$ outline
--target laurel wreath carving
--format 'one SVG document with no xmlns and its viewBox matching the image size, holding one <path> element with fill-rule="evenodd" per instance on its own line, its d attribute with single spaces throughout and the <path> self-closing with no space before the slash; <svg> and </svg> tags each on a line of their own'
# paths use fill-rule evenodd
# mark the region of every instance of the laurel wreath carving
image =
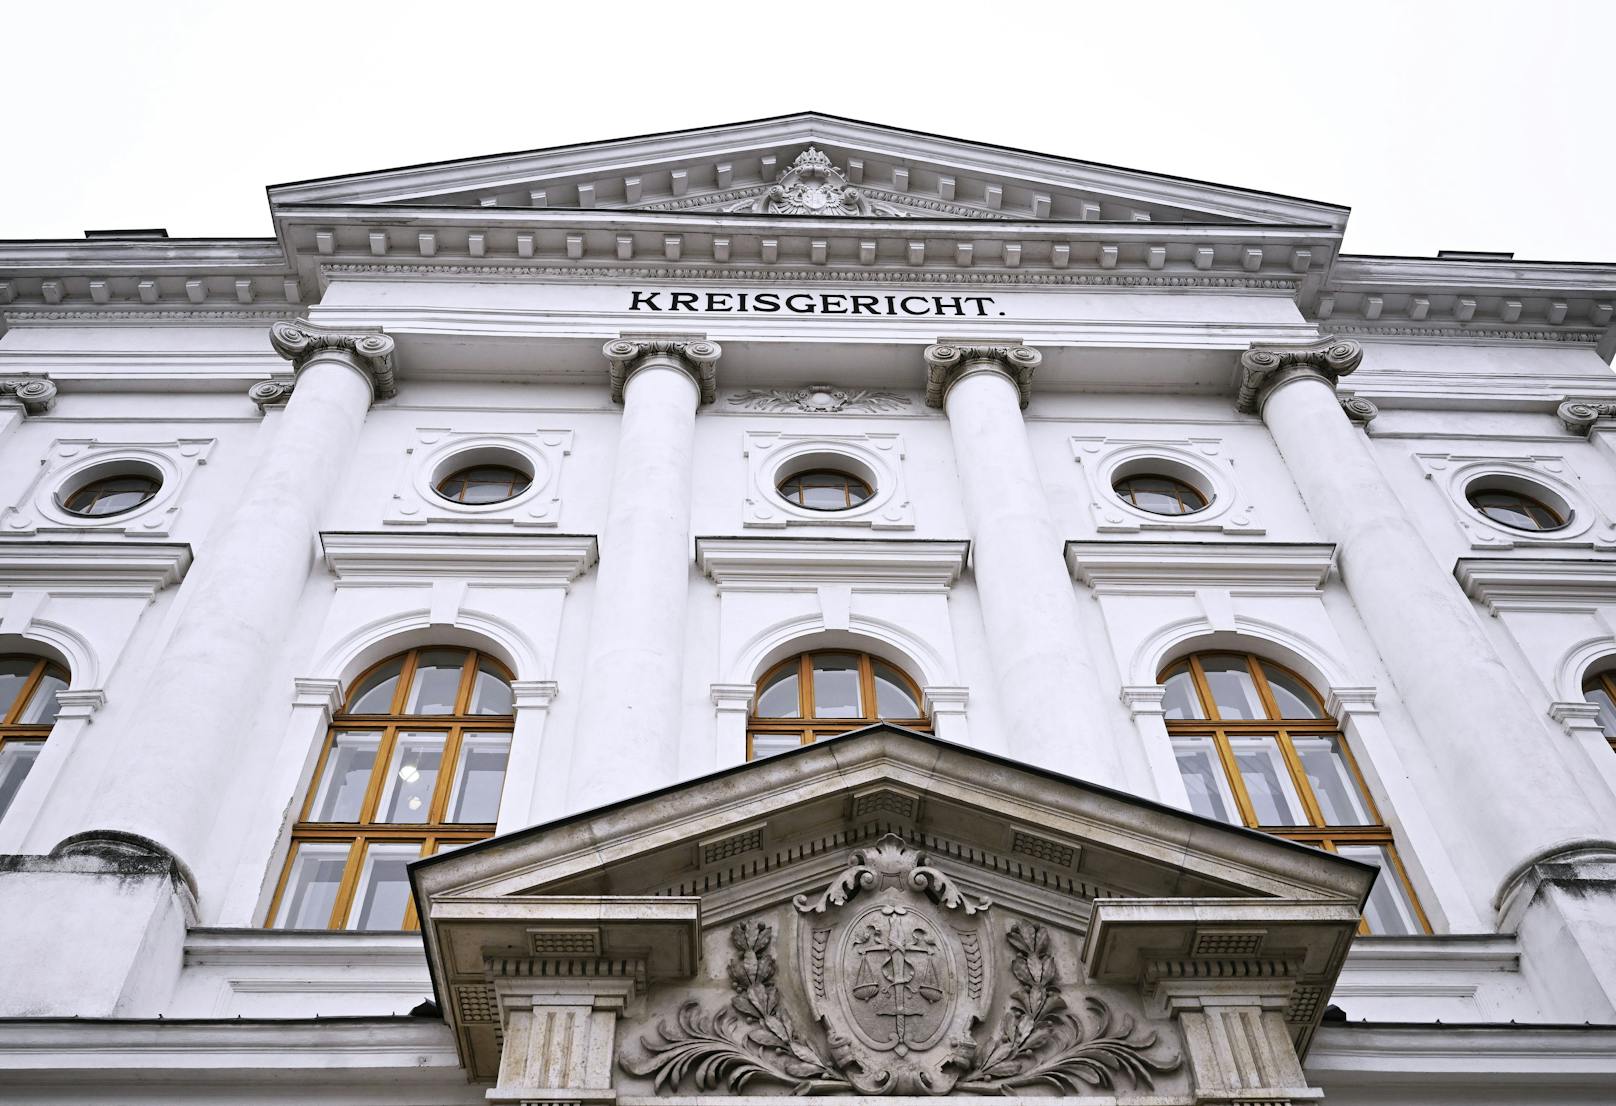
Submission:
<svg viewBox="0 0 1616 1106">
<path fill-rule="evenodd" d="M 1144 1090 L 1154 1089 L 1154 1076 L 1176 1070 L 1183 1061 L 1177 1054 L 1158 1059 L 1146 1053 L 1158 1043 L 1156 1031 L 1138 1027 L 1130 1014 L 1117 1019 L 1101 999 L 1089 995 L 1083 1001 L 1095 1027 L 1070 1010 L 1061 990 L 1047 929 L 1035 924 L 1015 923 L 1005 937 L 1013 953 L 1010 969 L 1017 984 L 997 1036 L 984 1047 L 973 1040 L 956 1042 L 942 1069 L 956 1078 L 927 1088 L 933 1093 L 1009 1093 L 1039 1085 L 1067 1094 L 1082 1094 L 1092 1088 L 1113 1089 L 1119 1079 Z M 623 1068 L 634 1075 L 652 1077 L 656 1091 L 674 1091 L 688 1079 L 700 1090 L 739 1093 L 754 1079 L 790 1085 L 795 1094 L 871 1093 L 846 1042 L 827 1032 L 824 1050 L 801 1034 L 781 1005 L 775 982 L 772 927 L 762 922 L 741 922 L 731 929 L 732 958 L 727 970 L 734 993 L 728 1006 L 709 1016 L 695 999 L 681 1005 L 672 1024 L 659 1020 L 652 1036 L 640 1038 L 645 1056 L 619 1060 Z"/>
</svg>

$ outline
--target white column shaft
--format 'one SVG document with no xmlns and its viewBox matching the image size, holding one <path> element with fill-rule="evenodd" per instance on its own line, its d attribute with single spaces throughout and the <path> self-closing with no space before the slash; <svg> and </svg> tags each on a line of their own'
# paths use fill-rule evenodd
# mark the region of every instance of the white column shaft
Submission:
<svg viewBox="0 0 1616 1106">
<path fill-rule="evenodd" d="M 1262 414 L 1322 535 L 1338 544 L 1341 577 L 1417 725 L 1432 760 L 1453 783 L 1448 795 L 1428 796 L 1427 804 L 1458 846 L 1459 865 L 1470 868 L 1472 892 L 1484 901 L 1508 870 L 1556 843 L 1609 835 L 1554 749 L 1542 718 L 1527 704 L 1450 574 L 1438 564 L 1377 467 L 1362 434 L 1343 414 L 1331 384 L 1319 376 L 1299 375 L 1280 383 L 1267 397 Z"/>
<path fill-rule="evenodd" d="M 1062 556 L 1062 542 L 1051 517 L 1025 427 L 1015 383 L 997 371 L 962 373 L 945 398 L 972 544 L 973 570 L 999 690 L 1000 713 L 1007 730 L 1007 750 L 1015 758 L 1107 786 L 1128 786 L 1108 722 L 1112 706 L 1100 696 L 1100 685 L 1080 639 L 1078 604 Z"/>
<path fill-rule="evenodd" d="M 585 676 L 567 800 L 570 810 L 585 809 L 665 785 L 677 776 L 686 599 L 689 586 L 691 482 L 698 387 L 689 374 L 669 359 L 654 358 L 635 368 L 624 386 L 624 408 L 605 530 L 602 536 Z"/>
<path fill-rule="evenodd" d="M 371 384 L 342 352 L 314 353 L 302 368 L 273 447 L 253 473 L 234 511 L 201 549 L 180 598 L 184 605 L 125 734 L 118 739 L 119 759 L 103 779 L 93 814 L 96 828 L 124 829 L 153 838 L 190 864 L 204 848 L 216 813 L 215 803 L 244 759 L 263 695 L 265 662 L 280 650 L 316 554 L 317 517 L 329 488 L 343 471 L 371 400 Z"/>
</svg>

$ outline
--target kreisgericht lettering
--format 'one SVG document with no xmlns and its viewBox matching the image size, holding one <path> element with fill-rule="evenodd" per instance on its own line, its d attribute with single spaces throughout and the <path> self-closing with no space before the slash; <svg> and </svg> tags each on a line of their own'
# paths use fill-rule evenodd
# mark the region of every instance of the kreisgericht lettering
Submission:
<svg viewBox="0 0 1616 1106">
<path fill-rule="evenodd" d="M 901 294 L 861 294 L 830 292 L 781 293 L 777 292 L 657 291 L 631 290 L 630 311 L 642 312 L 738 313 L 894 317 L 985 317 L 1004 314 L 995 309 L 993 296 Z"/>
</svg>

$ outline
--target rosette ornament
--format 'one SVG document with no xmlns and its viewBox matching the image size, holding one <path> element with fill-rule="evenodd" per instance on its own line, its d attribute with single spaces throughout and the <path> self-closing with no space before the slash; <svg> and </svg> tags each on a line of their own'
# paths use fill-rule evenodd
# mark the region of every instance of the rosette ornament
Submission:
<svg viewBox="0 0 1616 1106">
<path fill-rule="evenodd" d="M 983 372 L 997 373 L 1006 377 L 1017 387 L 1021 408 L 1025 409 L 1030 401 L 1032 376 L 1043 359 L 1040 352 L 1028 346 L 971 346 L 940 343 L 928 347 L 923 354 L 928 370 L 926 402 L 928 406 L 942 408 L 949 390 L 963 378 Z"/>
<path fill-rule="evenodd" d="M 34 415 L 45 413 L 53 404 L 58 392 L 57 386 L 48 378 L 40 377 L 0 380 L 0 399 L 12 398 L 19 402 L 27 414 Z"/>
<path fill-rule="evenodd" d="M 1243 413 L 1257 413 L 1265 396 L 1282 382 L 1300 376 L 1310 376 L 1323 380 L 1333 388 L 1340 377 L 1353 372 L 1362 361 L 1363 351 L 1360 344 L 1352 340 L 1331 338 L 1320 342 L 1301 346 L 1253 347 L 1243 354 L 1240 361 L 1242 375 L 1236 406 Z"/>
<path fill-rule="evenodd" d="M 603 353 L 610 363 L 610 379 L 611 395 L 614 402 L 622 403 L 624 385 L 633 373 L 654 363 L 676 368 L 688 374 L 700 388 L 700 403 L 712 403 L 716 396 L 716 364 L 723 352 L 717 343 L 700 338 L 639 339 L 624 337 L 607 342 L 603 348 Z"/>
<path fill-rule="evenodd" d="M 293 363 L 294 370 L 300 372 L 310 358 L 324 351 L 339 351 L 345 353 L 350 364 L 369 379 L 376 399 L 388 399 L 397 393 L 393 364 L 394 338 L 384 334 L 331 330 L 300 319 L 295 321 L 278 321 L 270 327 L 270 341 L 276 352 Z"/>
</svg>

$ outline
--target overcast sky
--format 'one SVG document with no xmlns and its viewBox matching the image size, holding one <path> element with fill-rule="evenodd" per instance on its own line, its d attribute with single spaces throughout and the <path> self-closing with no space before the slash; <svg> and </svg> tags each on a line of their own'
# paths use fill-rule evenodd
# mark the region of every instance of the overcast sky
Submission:
<svg viewBox="0 0 1616 1106">
<path fill-rule="evenodd" d="M 1342 204 L 1353 207 L 1346 248 L 1355 253 L 1434 254 L 1437 249 L 1513 250 L 1519 258 L 1616 262 L 1616 81 L 1611 77 L 1616 0 L 1178 3 L 852 2 L 632 3 L 365 2 L 180 3 L 78 1 L 8 6 L 0 17 L 0 56 L 7 94 L 0 148 L 0 238 L 79 237 L 86 228 L 166 227 L 173 236 L 268 235 L 266 184 L 810 110 Z"/>
</svg>

